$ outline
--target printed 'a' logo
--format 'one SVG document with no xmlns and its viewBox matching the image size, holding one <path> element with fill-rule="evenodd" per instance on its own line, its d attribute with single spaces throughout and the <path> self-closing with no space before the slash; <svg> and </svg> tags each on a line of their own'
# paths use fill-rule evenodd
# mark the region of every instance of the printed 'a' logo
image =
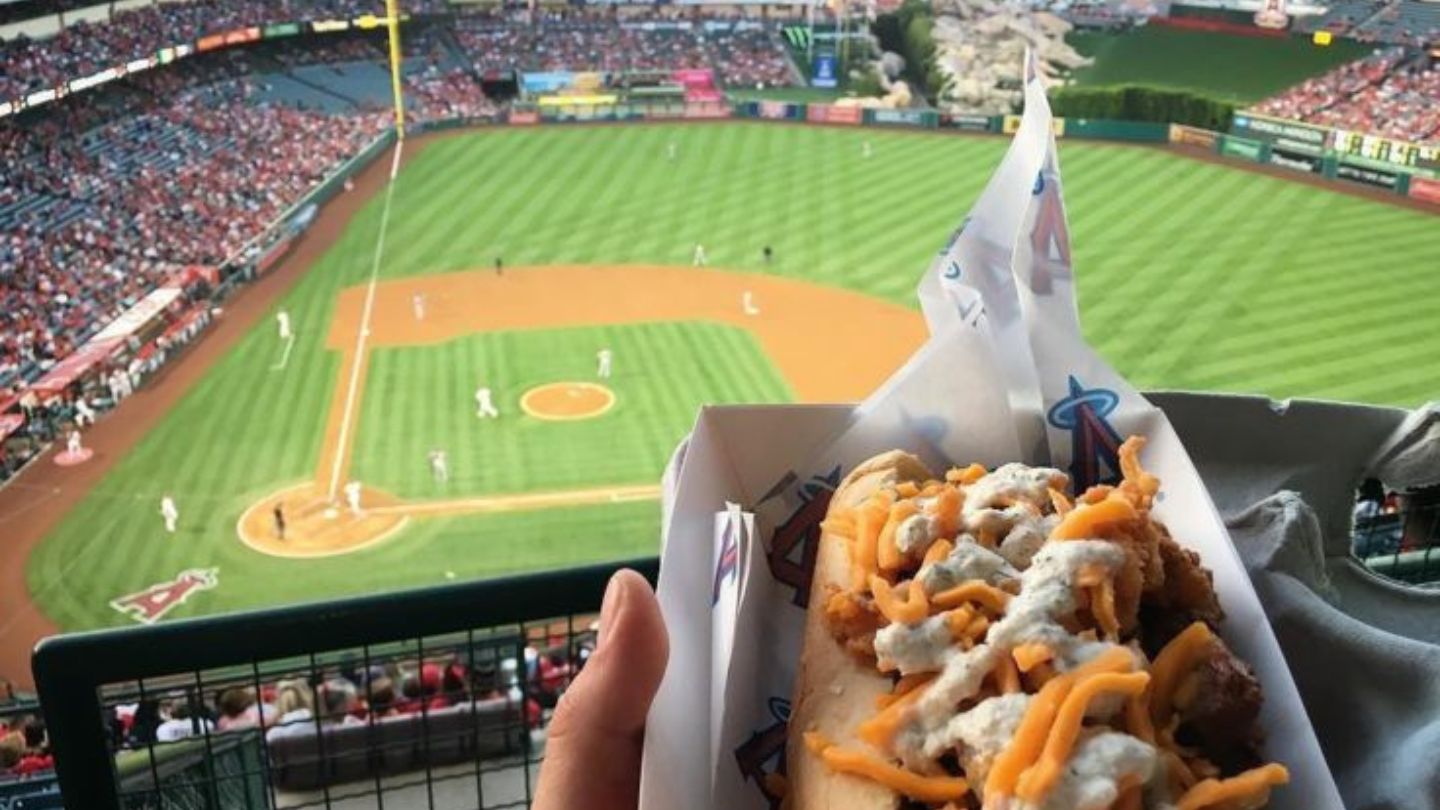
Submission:
<svg viewBox="0 0 1440 810">
<path fill-rule="evenodd" d="M 1077 493 L 1097 484 L 1113 481 L 1120 477 L 1119 450 L 1122 440 L 1106 418 L 1118 407 L 1119 397 L 1114 391 L 1102 388 L 1088 389 L 1072 374 L 1068 378 L 1069 396 L 1056 403 L 1048 412 L 1047 419 L 1052 426 L 1070 432 L 1072 443 L 1070 474 Z"/>
<path fill-rule="evenodd" d="M 138 592 L 119 597 L 109 603 L 112 608 L 143 624 L 152 624 L 196 593 L 215 588 L 218 584 L 218 568 L 184 570 L 172 581 L 158 583 Z"/>
<path fill-rule="evenodd" d="M 821 524 L 826 514 L 831 497 L 840 480 L 840 469 L 837 465 L 828 475 L 816 476 L 798 488 L 802 503 L 788 519 L 773 532 L 767 556 L 768 565 L 775 579 L 795 589 L 793 604 L 803 608 L 808 604 L 811 583 L 821 535 Z"/>
<path fill-rule="evenodd" d="M 786 760 L 784 753 L 791 707 L 789 701 L 773 696 L 768 704 L 774 723 L 753 733 L 747 741 L 735 750 L 737 764 L 746 781 L 753 781 L 767 802 L 770 810 L 779 810 L 786 795 L 784 780 L 786 772 Z"/>
</svg>

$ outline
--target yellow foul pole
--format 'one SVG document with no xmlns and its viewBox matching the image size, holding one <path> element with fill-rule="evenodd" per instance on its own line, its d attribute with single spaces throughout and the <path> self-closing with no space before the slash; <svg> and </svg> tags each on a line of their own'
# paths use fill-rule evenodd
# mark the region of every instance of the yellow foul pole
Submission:
<svg viewBox="0 0 1440 810">
<path fill-rule="evenodd" d="M 401 71 L 402 61 L 402 52 L 400 38 L 400 15 L 398 7 L 398 0 L 386 0 L 386 20 L 389 36 L 390 64 L 394 102 L 395 124 L 398 139 L 403 141 L 405 134 L 404 102 Z"/>
</svg>

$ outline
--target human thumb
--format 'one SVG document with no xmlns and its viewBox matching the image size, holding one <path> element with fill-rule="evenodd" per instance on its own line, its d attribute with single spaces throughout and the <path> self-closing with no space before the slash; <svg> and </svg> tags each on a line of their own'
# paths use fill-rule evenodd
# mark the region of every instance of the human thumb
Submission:
<svg viewBox="0 0 1440 810">
<path fill-rule="evenodd" d="M 637 806 L 644 722 L 665 670 L 669 645 L 658 603 L 648 583 L 635 571 L 623 570 L 612 576 L 604 597 L 597 650 L 561 700 L 551 724 L 533 810 L 568 810 L 583 807 L 592 810 L 634 810 Z"/>
</svg>

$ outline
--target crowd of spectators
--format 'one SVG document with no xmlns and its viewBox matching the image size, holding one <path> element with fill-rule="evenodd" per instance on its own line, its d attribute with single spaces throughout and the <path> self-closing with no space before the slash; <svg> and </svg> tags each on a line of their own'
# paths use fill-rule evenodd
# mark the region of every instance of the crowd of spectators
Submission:
<svg viewBox="0 0 1440 810">
<path fill-rule="evenodd" d="M 1440 68 L 1415 62 L 1402 48 L 1393 47 L 1377 51 L 1364 59 L 1348 63 L 1325 74 L 1308 80 L 1258 104 L 1254 109 L 1259 113 L 1412 142 L 1440 141 Z"/>
<path fill-rule="evenodd" d="M 68 353 L 94 329 L 108 322 L 176 271 L 190 265 L 216 266 L 237 252 L 288 207 L 376 137 L 387 123 L 383 112 L 339 116 L 251 102 L 252 83 L 239 79 L 179 91 L 149 110 L 82 132 L 67 132 L 59 122 L 33 130 L 18 125 L 8 128 L 0 147 L 8 155 L 4 184 L 14 196 L 29 194 L 47 204 L 9 213 L 0 243 L 0 336 L 0 382 L 21 365 L 36 364 L 43 368 Z"/>
<path fill-rule="evenodd" d="M 495 102 L 487 97 L 468 71 L 462 68 L 446 70 L 435 67 L 407 77 L 406 82 L 407 118 L 419 121 L 429 121 L 458 118 L 469 119 L 493 118 L 499 114 L 500 108 Z"/>
<path fill-rule="evenodd" d="M 526 647 L 524 661 L 509 659 L 471 666 L 460 654 L 422 660 L 392 660 L 365 667 L 356 662 L 323 671 L 263 684 L 258 691 L 251 685 L 228 686 L 205 696 L 190 690 L 115 707 L 112 735 L 117 747 L 138 748 L 202 735 L 261 728 L 270 741 L 282 736 L 314 734 L 317 727 L 361 725 L 391 717 L 439 711 L 461 704 L 506 701 L 514 709 L 516 722 L 530 729 L 538 728 L 593 651 L 594 633 L 582 633 L 574 645 L 561 642 L 548 648 Z"/>
<path fill-rule="evenodd" d="M 38 715 L 22 714 L 0 719 L 0 777 L 25 777 L 52 770 L 54 762 L 44 721 Z"/>
<path fill-rule="evenodd" d="M 171 3 L 116 11 L 107 22 L 78 22 L 65 28 L 55 37 L 32 40 L 22 36 L 0 43 L 0 99 L 57 86 L 64 82 L 136 59 L 151 56 L 162 48 L 193 42 L 204 36 L 269 23 L 353 18 L 368 14 L 383 14 L 384 6 L 382 0 L 195 0 L 184 3 Z M 419 0 L 406 4 L 411 14 L 437 12 L 448 8 L 443 0 Z"/>
<path fill-rule="evenodd" d="M 742 87 L 791 85 L 794 80 L 791 65 L 773 30 L 768 27 L 727 30 L 707 30 L 700 24 L 667 22 L 659 24 L 611 19 L 559 19 L 533 24 L 487 18 L 461 19 L 456 30 L 456 38 L 469 54 L 478 71 L 591 71 L 606 72 L 700 68 L 714 69 L 723 85 Z"/>
</svg>

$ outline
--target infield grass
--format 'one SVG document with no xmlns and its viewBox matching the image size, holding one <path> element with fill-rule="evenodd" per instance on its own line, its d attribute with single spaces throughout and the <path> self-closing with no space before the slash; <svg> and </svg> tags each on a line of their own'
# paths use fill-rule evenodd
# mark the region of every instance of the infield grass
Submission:
<svg viewBox="0 0 1440 810">
<path fill-rule="evenodd" d="M 486 266 L 499 254 L 509 266 L 555 263 L 687 264 L 696 241 L 706 245 L 712 266 L 794 276 L 913 306 L 915 282 L 935 251 L 968 208 L 1007 146 L 1003 139 L 753 124 L 565 127 L 481 132 L 435 141 L 399 175 L 381 278 L 441 273 Z M 1199 388 L 1413 405 L 1440 392 L 1440 341 L 1431 312 L 1440 295 L 1440 218 L 1145 148 L 1061 142 L 1085 330 L 1100 351 L 1142 388 Z M 432 583 L 451 570 L 463 579 L 656 551 L 659 506 L 647 503 L 418 520 L 388 542 L 348 555 L 299 562 L 258 555 L 236 540 L 235 519 L 257 497 L 313 475 L 340 362 L 324 341 L 339 291 L 364 282 L 371 267 L 381 206 L 375 199 L 283 301 L 300 335 L 286 370 L 271 371 L 281 352 L 271 319 L 260 323 L 64 520 L 28 562 L 27 577 L 34 597 L 52 619 L 71 629 L 127 622 L 107 602 L 196 566 L 218 566 L 221 585 L 177 609 L 178 616 Z M 489 443 L 477 448 L 471 396 L 478 366 L 496 357 L 495 386 L 510 393 L 543 376 L 591 371 L 593 338 L 559 332 L 479 336 L 432 349 L 379 350 L 360 420 L 357 468 L 403 492 L 422 492 L 429 481 L 422 459 L 431 441 L 446 445 L 458 476 L 465 452 L 481 467 Z M 627 375 L 630 351 L 682 364 L 687 352 L 724 354 L 681 390 L 643 395 L 675 397 L 616 476 L 654 475 L 689 421 L 679 417 L 708 398 L 785 398 L 783 384 L 756 353 L 724 333 L 686 348 L 676 331 L 638 326 L 618 332 L 617 375 Z M 545 467 L 605 454 L 581 436 L 571 443 L 525 440 L 540 429 L 517 419 L 503 426 L 492 478 L 458 479 L 454 488 L 520 488 L 545 483 Z M 182 509 L 181 534 L 165 536 L 156 509 L 168 490 Z M 765 267 L 759 251 L 767 242 L 775 248 L 775 265 Z M 872 159 L 860 155 L 864 139 L 875 146 Z M 679 147 L 674 163 L 664 157 L 670 141 Z"/>
</svg>

